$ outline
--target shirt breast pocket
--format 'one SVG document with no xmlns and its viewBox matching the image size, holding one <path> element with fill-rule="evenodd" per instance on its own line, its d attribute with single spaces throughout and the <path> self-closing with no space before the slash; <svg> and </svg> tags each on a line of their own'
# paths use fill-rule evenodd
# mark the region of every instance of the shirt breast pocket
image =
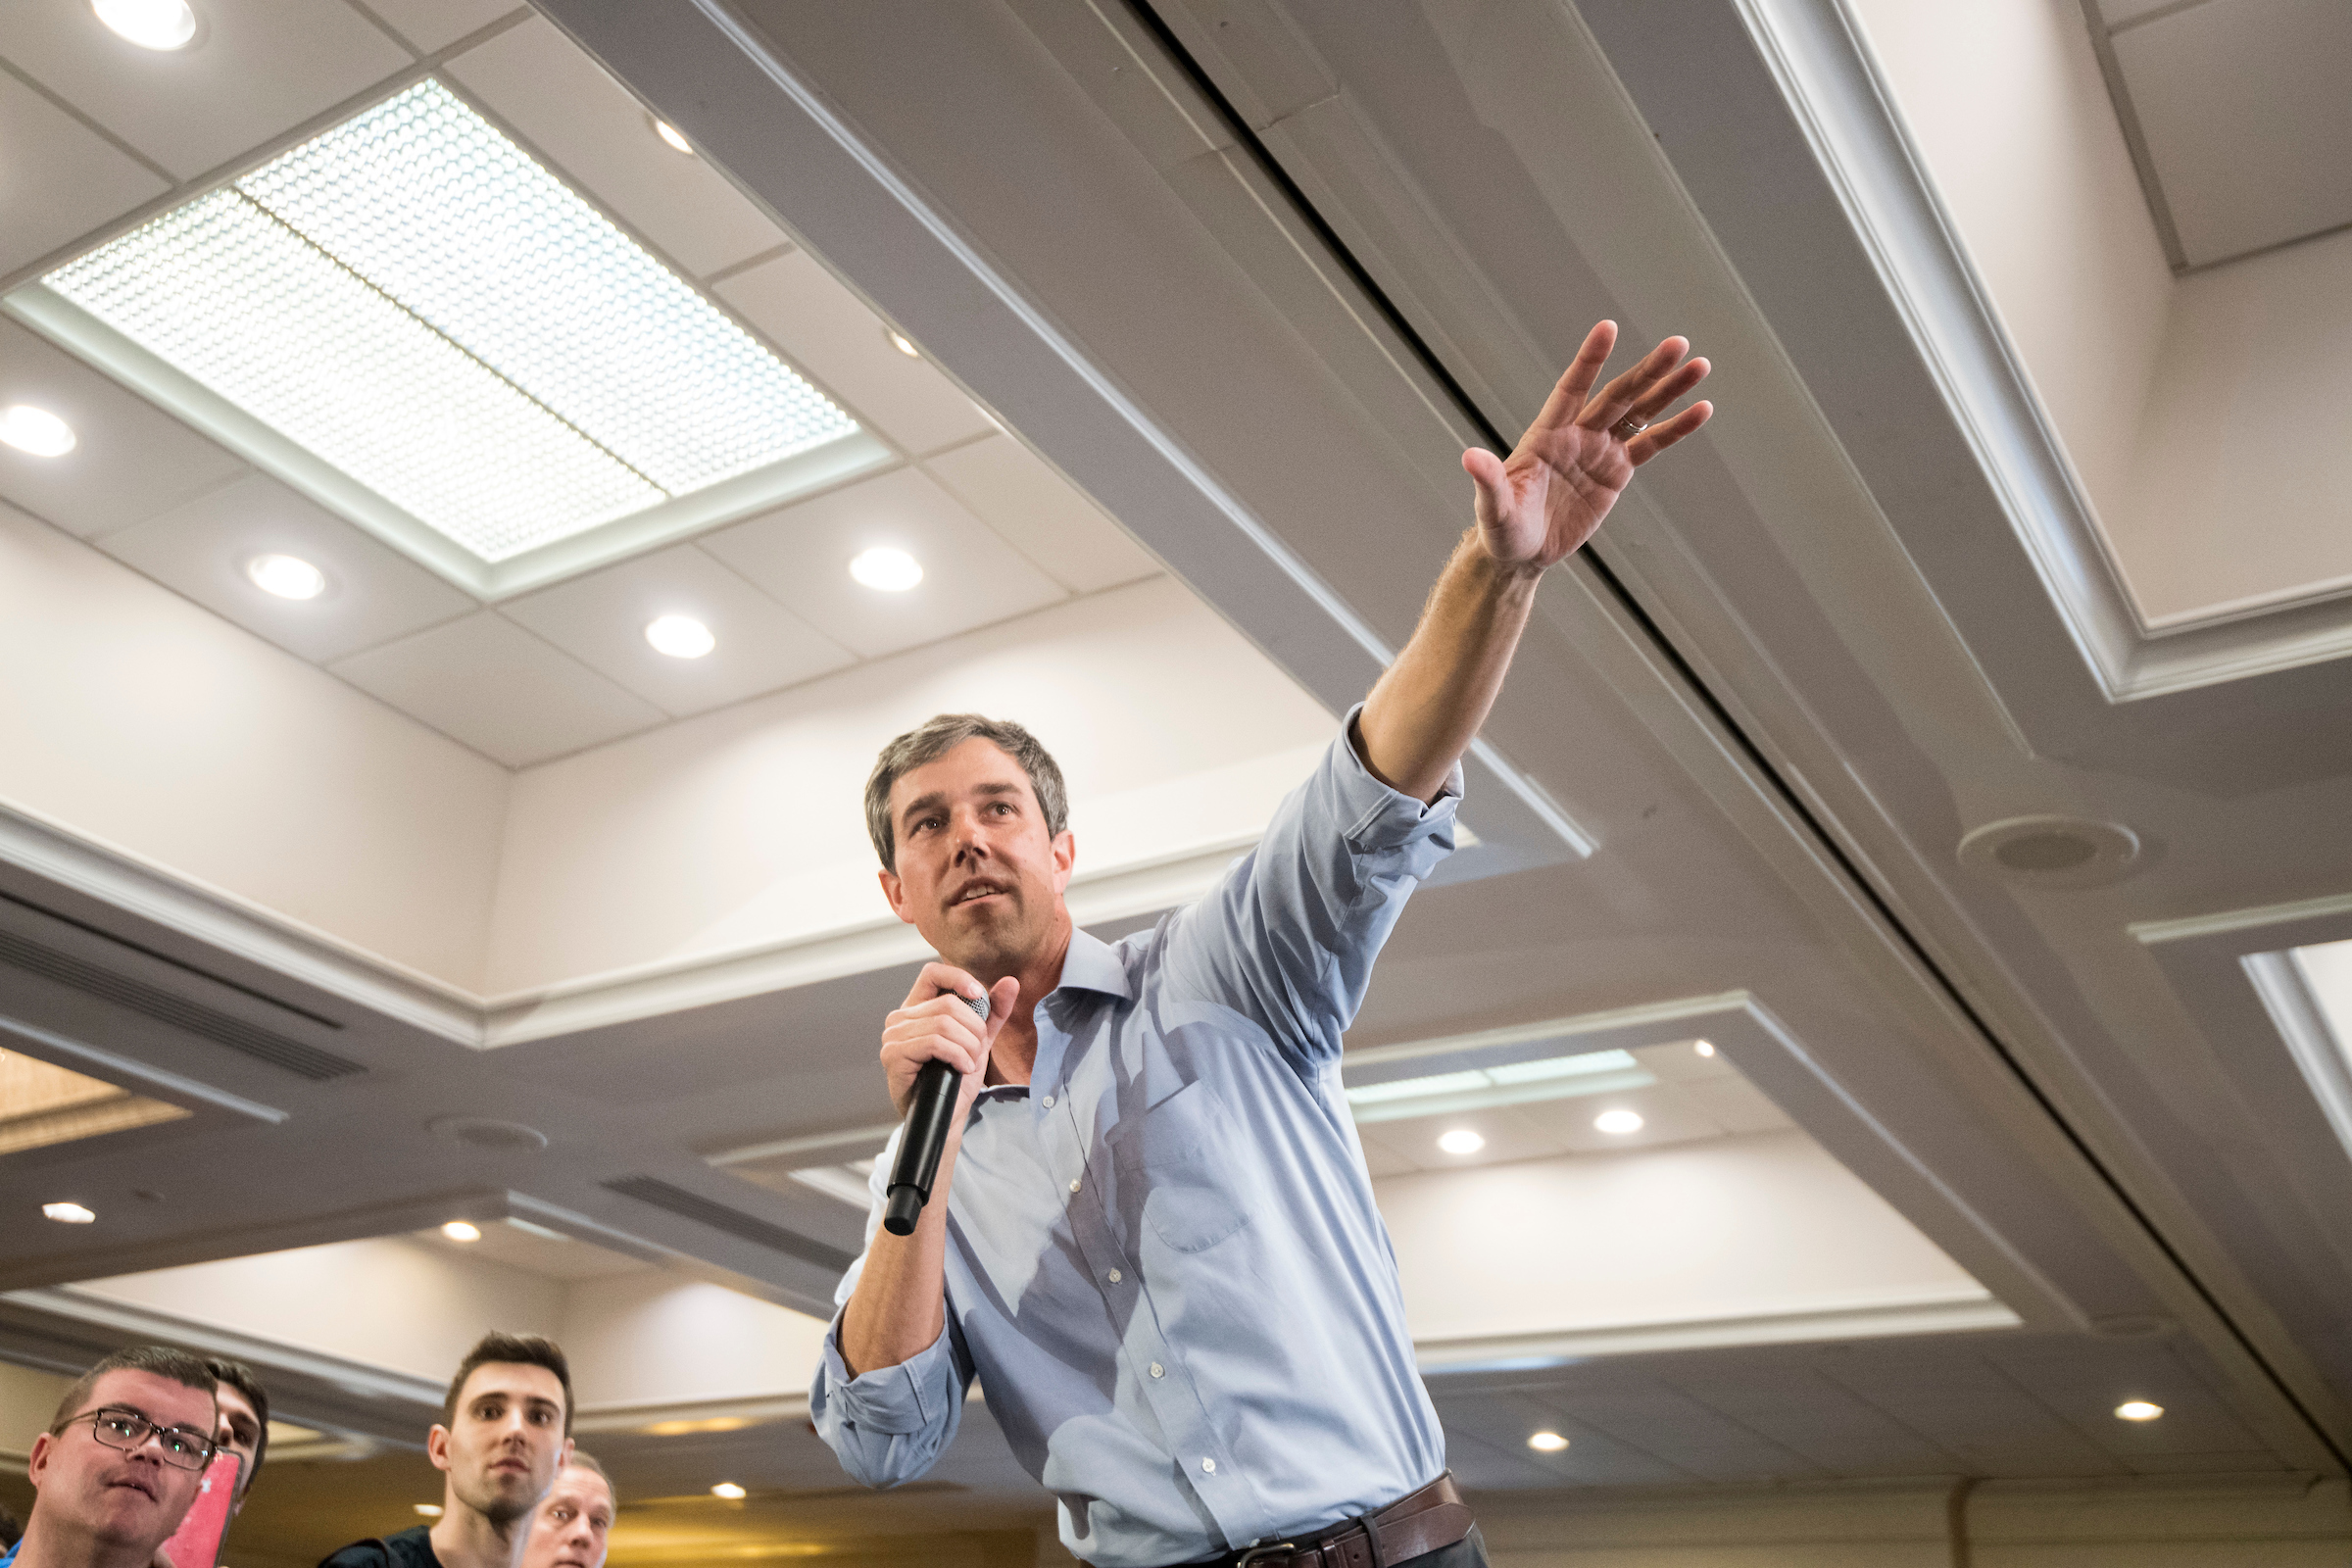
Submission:
<svg viewBox="0 0 2352 1568">
<path fill-rule="evenodd" d="M 1233 1122 L 1209 1083 L 1197 1080 L 1145 1111 L 1134 1123 L 1121 1125 L 1113 1152 L 1123 1194 L 1138 1195 L 1119 1205 L 1131 1216 L 1139 1207 L 1144 1221 L 1169 1247 L 1181 1252 L 1200 1252 L 1228 1239 L 1251 1222 L 1251 1211 L 1242 1198 L 1245 1174 L 1232 1154 Z"/>
</svg>

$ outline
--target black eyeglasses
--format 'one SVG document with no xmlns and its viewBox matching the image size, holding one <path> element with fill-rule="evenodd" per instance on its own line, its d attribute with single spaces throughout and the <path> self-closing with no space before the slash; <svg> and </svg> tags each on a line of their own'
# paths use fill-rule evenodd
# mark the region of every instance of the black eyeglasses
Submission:
<svg viewBox="0 0 2352 1568">
<path fill-rule="evenodd" d="M 54 1429 L 61 1432 L 86 1417 L 92 1418 L 93 1438 L 102 1445 L 125 1452 L 137 1452 L 153 1436 L 165 1464 L 191 1471 L 202 1471 L 219 1450 L 216 1442 L 186 1427 L 164 1427 L 139 1412 L 123 1407 L 100 1407 L 67 1418 Z"/>
</svg>

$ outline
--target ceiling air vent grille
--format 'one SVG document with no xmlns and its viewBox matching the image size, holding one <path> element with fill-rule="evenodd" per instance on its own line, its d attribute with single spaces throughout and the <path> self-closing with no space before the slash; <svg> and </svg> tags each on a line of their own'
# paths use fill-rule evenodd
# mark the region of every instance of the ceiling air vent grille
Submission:
<svg viewBox="0 0 2352 1568">
<path fill-rule="evenodd" d="M 0 961 L 107 1001 L 311 1081 L 324 1081 L 366 1071 L 361 1064 L 128 977 L 0 929 Z"/>
<path fill-rule="evenodd" d="M 605 1189 L 834 1272 L 845 1271 L 854 1260 L 851 1254 L 719 1203 L 657 1178 L 640 1175 L 604 1182 Z"/>
</svg>

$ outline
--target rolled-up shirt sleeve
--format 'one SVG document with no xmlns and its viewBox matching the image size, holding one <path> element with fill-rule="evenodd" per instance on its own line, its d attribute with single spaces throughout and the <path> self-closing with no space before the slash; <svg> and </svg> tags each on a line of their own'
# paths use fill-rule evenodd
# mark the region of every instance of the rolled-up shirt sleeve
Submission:
<svg viewBox="0 0 2352 1568">
<path fill-rule="evenodd" d="M 1310 1070 L 1335 1059 L 1368 984 L 1373 963 L 1413 889 L 1452 851 L 1463 777 L 1458 763 L 1435 803 L 1425 803 L 1386 785 L 1369 771 L 1352 743 L 1359 704 L 1312 775 L 1282 802 L 1253 852 L 1237 859 L 1211 891 L 1173 919 L 1166 942 L 1166 975 L 1180 991 L 1241 1009 L 1262 1026 L 1298 1069 Z"/>
<path fill-rule="evenodd" d="M 943 1302 L 944 1327 L 931 1346 L 903 1363 L 853 1375 L 839 1347 L 843 1320 L 866 1261 L 863 1252 L 845 1274 L 836 1291 L 836 1315 L 825 1337 L 809 1392 L 810 1418 L 817 1432 L 855 1480 L 873 1488 L 894 1487 L 923 1476 L 952 1443 L 959 1425 L 965 1393 L 974 1375 L 974 1364 L 956 1329 L 952 1305 Z M 865 1239 L 869 1251 L 880 1225 L 884 1181 L 897 1142 L 895 1135 L 868 1180 L 871 1201 Z"/>
<path fill-rule="evenodd" d="M 889 1488 L 919 1478 L 929 1470 L 956 1434 L 972 1367 L 952 1326 L 944 1328 L 933 1345 L 904 1363 L 852 1376 L 838 1345 L 842 1316 L 837 1312 L 810 1388 L 810 1414 L 817 1431 L 853 1477 L 868 1487 Z"/>
</svg>

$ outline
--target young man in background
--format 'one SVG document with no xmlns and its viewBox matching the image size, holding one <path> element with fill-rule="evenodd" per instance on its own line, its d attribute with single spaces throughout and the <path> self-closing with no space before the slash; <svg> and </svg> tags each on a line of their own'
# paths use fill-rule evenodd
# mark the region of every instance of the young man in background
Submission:
<svg viewBox="0 0 2352 1568">
<path fill-rule="evenodd" d="M 325 1558 L 320 1568 L 520 1568 L 531 1516 L 570 1454 L 571 1390 L 567 1361 L 560 1348 L 544 1337 L 492 1333 L 483 1338 L 461 1363 L 445 1400 L 443 1419 L 428 1431 L 427 1456 L 446 1476 L 441 1517 L 435 1523 L 348 1545 Z"/>
</svg>

